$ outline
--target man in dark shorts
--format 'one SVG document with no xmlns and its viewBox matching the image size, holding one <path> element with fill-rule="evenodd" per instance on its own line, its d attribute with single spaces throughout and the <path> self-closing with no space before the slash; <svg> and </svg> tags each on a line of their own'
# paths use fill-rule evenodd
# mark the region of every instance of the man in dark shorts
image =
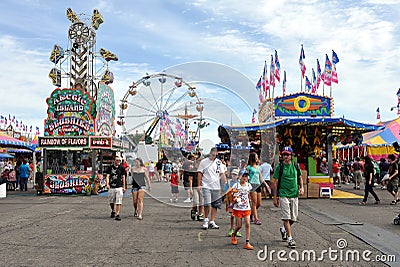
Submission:
<svg viewBox="0 0 400 267">
<path fill-rule="evenodd" d="M 189 203 L 192 201 L 191 199 L 193 192 L 191 183 L 193 183 L 193 180 L 195 176 L 197 179 L 197 172 L 195 168 L 194 156 L 193 155 L 189 155 L 187 161 L 186 159 L 182 166 L 183 172 L 183 183 L 185 191 L 186 191 L 187 197 L 184 201 L 185 203 Z"/>
</svg>

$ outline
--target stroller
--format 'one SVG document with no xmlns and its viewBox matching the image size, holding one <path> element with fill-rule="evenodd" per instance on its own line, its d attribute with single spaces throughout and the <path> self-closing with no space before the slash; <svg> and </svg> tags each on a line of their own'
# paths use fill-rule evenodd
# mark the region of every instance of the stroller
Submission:
<svg viewBox="0 0 400 267">
<path fill-rule="evenodd" d="M 400 225 L 400 213 L 398 216 L 394 218 L 394 224 L 396 225 Z"/>
</svg>

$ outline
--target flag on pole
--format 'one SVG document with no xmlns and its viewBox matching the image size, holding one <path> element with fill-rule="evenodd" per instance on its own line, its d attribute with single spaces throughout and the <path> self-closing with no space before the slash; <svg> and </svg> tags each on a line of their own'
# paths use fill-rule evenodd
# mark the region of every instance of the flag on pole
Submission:
<svg viewBox="0 0 400 267">
<path fill-rule="evenodd" d="M 332 83 L 334 83 L 338 84 L 338 77 L 336 69 L 336 65 L 334 63 L 332 66 Z"/>
<path fill-rule="evenodd" d="M 317 90 L 319 87 L 320 83 L 322 76 L 321 78 L 322 73 L 319 61 L 317 58 Z"/>
<path fill-rule="evenodd" d="M 286 82 L 287 84 L 286 75 L 286 71 L 284 71 L 283 86 L 283 96 L 285 96 L 286 92 Z"/>
<path fill-rule="evenodd" d="M 262 78 L 261 76 L 256 86 L 256 88 L 258 92 L 259 98 L 259 102 L 262 103 L 264 99 L 263 94 L 261 89 L 262 87 Z"/>
<path fill-rule="evenodd" d="M 308 92 L 310 92 L 312 88 L 311 82 L 309 80 L 307 76 L 305 76 L 306 81 L 305 84 L 306 87 Z"/>
<path fill-rule="evenodd" d="M 253 111 L 252 118 L 252 123 L 255 123 L 256 121 L 255 114 L 256 116 L 257 112 L 255 108 Z"/>
<path fill-rule="evenodd" d="M 339 62 L 339 58 L 338 57 L 334 50 L 332 50 L 332 62 L 333 64 L 337 64 Z"/>
<path fill-rule="evenodd" d="M 305 55 L 303 47 L 303 45 L 301 45 L 301 50 L 299 60 L 300 69 L 302 73 L 302 77 L 303 79 L 306 71 L 306 67 L 304 62 L 303 59 L 305 59 Z"/>
<path fill-rule="evenodd" d="M 4 118 L 1 114 L 1 118 L 0 123 L 3 124 L 4 124 Z"/>
<path fill-rule="evenodd" d="M 327 54 L 326 55 L 326 59 L 324 72 L 321 77 L 324 82 L 325 85 L 329 86 L 331 85 L 332 73 L 332 65 Z"/>
<path fill-rule="evenodd" d="M 336 65 L 339 61 L 339 59 L 337 55 L 333 49 L 332 52 L 332 82 L 337 84 L 338 82 L 338 77 L 336 69 Z"/>
<path fill-rule="evenodd" d="M 274 75 L 275 71 L 275 66 L 274 62 L 273 55 L 271 55 L 271 59 L 270 72 L 270 85 L 274 87 L 275 87 L 275 79 Z"/>
<path fill-rule="evenodd" d="M 278 82 L 280 82 L 280 64 L 277 52 L 277 50 L 275 50 L 275 76 Z"/>
<path fill-rule="evenodd" d="M 317 81 L 315 73 L 314 68 L 312 68 L 312 93 L 315 94 L 317 90 Z"/>
<path fill-rule="evenodd" d="M 376 111 L 377 113 L 376 119 L 378 119 L 379 121 L 380 117 L 380 111 L 379 106 Z"/>
<path fill-rule="evenodd" d="M 269 85 L 267 75 L 267 64 L 265 60 L 265 62 L 263 71 L 262 80 L 262 90 L 265 94 L 266 96 L 267 94 L 269 89 Z"/>
</svg>

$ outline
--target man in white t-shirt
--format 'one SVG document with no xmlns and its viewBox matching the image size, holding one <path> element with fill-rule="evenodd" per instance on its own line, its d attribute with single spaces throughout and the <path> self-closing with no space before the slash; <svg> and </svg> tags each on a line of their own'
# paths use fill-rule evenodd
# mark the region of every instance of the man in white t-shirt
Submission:
<svg viewBox="0 0 400 267">
<path fill-rule="evenodd" d="M 214 146 L 210 151 L 208 158 L 203 159 L 200 163 L 198 170 L 198 189 L 202 190 L 204 201 L 204 214 L 203 229 L 219 229 L 219 226 L 215 222 L 218 207 L 221 208 L 221 202 L 222 202 L 220 194 L 221 187 L 220 186 L 220 178 L 224 179 L 223 180 L 223 184 L 227 183 L 225 173 L 227 171 L 226 167 L 217 157 L 217 150 Z M 210 211 L 210 205 L 211 207 L 211 221 L 208 218 Z"/>
<path fill-rule="evenodd" d="M 262 175 L 265 182 L 267 183 L 268 187 L 265 186 L 265 184 L 261 184 L 262 188 L 261 188 L 263 192 L 265 197 L 267 196 L 266 193 L 267 191 L 268 193 L 270 198 L 272 198 L 272 193 L 270 185 L 270 182 L 271 172 L 273 172 L 271 164 L 270 164 L 262 159 L 261 160 L 261 165 Z"/>
</svg>

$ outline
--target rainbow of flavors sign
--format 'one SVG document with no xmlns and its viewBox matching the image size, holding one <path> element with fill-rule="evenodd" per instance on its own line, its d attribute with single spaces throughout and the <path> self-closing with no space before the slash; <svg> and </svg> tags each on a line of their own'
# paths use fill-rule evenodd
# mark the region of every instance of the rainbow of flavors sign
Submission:
<svg viewBox="0 0 400 267">
<path fill-rule="evenodd" d="M 96 103 L 97 112 L 96 123 L 96 135 L 101 136 L 113 136 L 115 132 L 115 127 L 114 123 L 115 117 L 115 108 L 114 93 L 111 87 L 103 83 L 99 83 L 98 97 Z"/>
<path fill-rule="evenodd" d="M 96 110 L 94 102 L 88 93 L 78 89 L 63 89 L 57 88 L 52 93 L 50 97 L 46 101 L 48 105 L 47 112 L 48 116 L 45 120 L 44 127 L 44 136 L 71 136 L 94 135 L 94 118 L 96 115 Z"/>
</svg>

